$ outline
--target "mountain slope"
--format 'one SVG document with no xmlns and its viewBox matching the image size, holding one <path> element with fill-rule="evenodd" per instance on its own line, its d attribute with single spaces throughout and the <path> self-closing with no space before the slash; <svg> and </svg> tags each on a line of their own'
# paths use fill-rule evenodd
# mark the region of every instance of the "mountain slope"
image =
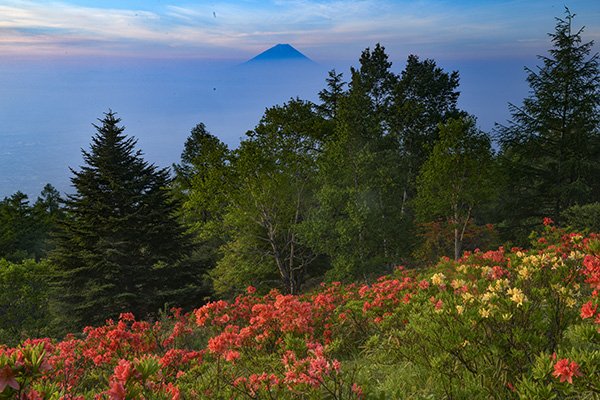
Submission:
<svg viewBox="0 0 600 400">
<path fill-rule="evenodd" d="M 289 44 L 278 44 L 263 52 L 246 62 L 246 64 L 250 64 L 266 62 L 273 62 L 288 61 L 314 63 L 311 59 L 307 57 Z"/>
</svg>

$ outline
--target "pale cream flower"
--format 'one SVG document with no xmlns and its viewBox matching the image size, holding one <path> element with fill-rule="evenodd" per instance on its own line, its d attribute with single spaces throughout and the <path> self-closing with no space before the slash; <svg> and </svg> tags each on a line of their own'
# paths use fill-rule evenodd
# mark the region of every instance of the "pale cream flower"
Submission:
<svg viewBox="0 0 600 400">
<path fill-rule="evenodd" d="M 467 304 L 473 301 L 474 297 L 470 292 L 463 292 L 461 296 L 464 302 Z"/>
<path fill-rule="evenodd" d="M 524 266 L 518 270 L 518 274 L 522 279 L 527 280 L 531 277 L 531 271 L 528 267 Z"/>
<path fill-rule="evenodd" d="M 507 294 L 511 296 L 511 300 L 517 304 L 517 306 L 521 306 L 527 299 L 523 292 L 518 288 L 512 288 L 507 290 Z"/>
<path fill-rule="evenodd" d="M 445 280 L 446 276 L 442 273 L 435 273 L 431 278 L 432 284 L 436 285 L 438 286 L 443 284 Z"/>
<path fill-rule="evenodd" d="M 482 302 L 488 302 L 498 296 L 497 295 L 495 292 L 491 291 L 486 291 L 481 297 Z"/>
</svg>

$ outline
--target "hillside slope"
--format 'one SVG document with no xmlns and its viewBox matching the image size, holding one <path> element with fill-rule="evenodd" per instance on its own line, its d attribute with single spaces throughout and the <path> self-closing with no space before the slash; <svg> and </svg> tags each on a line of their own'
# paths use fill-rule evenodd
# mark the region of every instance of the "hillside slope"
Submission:
<svg viewBox="0 0 600 400">
<path fill-rule="evenodd" d="M 445 259 L 425 271 L 401 268 L 369 285 L 332 283 L 309 295 L 291 296 L 274 291 L 259 296 L 252 287 L 234 300 L 211 302 L 184 316 L 179 310 L 157 322 L 136 321 L 131 313 L 58 342 L 47 339 L 27 340 L 21 347 L 0 349 L 0 398 L 47 399 L 245 399 L 472 398 L 594 398 L 600 389 L 600 314 L 598 310 L 600 282 L 600 236 L 564 232 L 549 224 L 530 249 L 504 249 L 466 254 L 457 262 Z"/>
</svg>

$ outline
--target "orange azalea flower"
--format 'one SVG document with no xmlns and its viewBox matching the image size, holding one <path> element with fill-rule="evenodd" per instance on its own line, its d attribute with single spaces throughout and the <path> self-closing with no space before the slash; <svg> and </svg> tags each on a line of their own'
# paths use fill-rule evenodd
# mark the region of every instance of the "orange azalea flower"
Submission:
<svg viewBox="0 0 600 400">
<path fill-rule="evenodd" d="M 574 376 L 579 377 L 584 376 L 579 370 L 579 365 L 574 361 L 569 362 L 569 359 L 561 359 L 555 364 L 554 369 L 553 376 L 560 379 L 560 382 L 564 382 L 566 381 L 572 384 Z"/>
<path fill-rule="evenodd" d="M 589 301 L 583 305 L 581 309 L 581 318 L 583 319 L 590 318 L 594 316 L 596 312 L 597 306 L 593 306 L 592 302 L 590 301 Z"/>
</svg>

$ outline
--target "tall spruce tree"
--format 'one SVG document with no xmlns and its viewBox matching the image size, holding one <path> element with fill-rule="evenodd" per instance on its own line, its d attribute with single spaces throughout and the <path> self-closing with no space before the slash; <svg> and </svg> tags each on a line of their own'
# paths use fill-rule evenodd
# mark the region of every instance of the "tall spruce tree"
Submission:
<svg viewBox="0 0 600 400">
<path fill-rule="evenodd" d="M 555 32 L 550 34 L 553 45 L 548 56 L 539 56 L 543 64 L 536 70 L 526 68 L 531 95 L 523 101 L 522 106 L 509 105 L 512 117 L 507 126 L 500 126 L 498 130 L 502 147 L 503 162 L 508 179 L 505 197 L 507 226 L 513 230 L 520 225 L 525 233 L 544 216 L 550 216 L 559 224 L 561 212 L 573 205 L 589 203 L 600 200 L 600 112 L 600 72 L 597 53 L 591 56 L 593 42 L 582 43 L 582 29 L 574 31 L 572 25 L 574 15 L 567 8 L 565 19 L 557 18 Z"/>
<path fill-rule="evenodd" d="M 85 165 L 78 171 L 73 170 L 72 183 L 76 192 L 65 201 L 67 217 L 62 226 L 52 257 L 57 267 L 56 293 L 66 326 L 70 328 L 102 322 L 107 318 L 114 318 L 122 312 L 131 312 L 140 316 L 156 311 L 166 302 L 171 301 L 174 293 L 180 293 L 187 277 L 177 263 L 187 252 L 187 240 L 175 214 L 177 204 L 172 201 L 166 189 L 169 183 L 168 169 L 159 169 L 143 160 L 141 151 L 135 149 L 136 140 L 123 134 L 124 128 L 118 126 L 120 119 L 110 110 L 96 127 L 89 152 L 82 149 Z"/>
</svg>

